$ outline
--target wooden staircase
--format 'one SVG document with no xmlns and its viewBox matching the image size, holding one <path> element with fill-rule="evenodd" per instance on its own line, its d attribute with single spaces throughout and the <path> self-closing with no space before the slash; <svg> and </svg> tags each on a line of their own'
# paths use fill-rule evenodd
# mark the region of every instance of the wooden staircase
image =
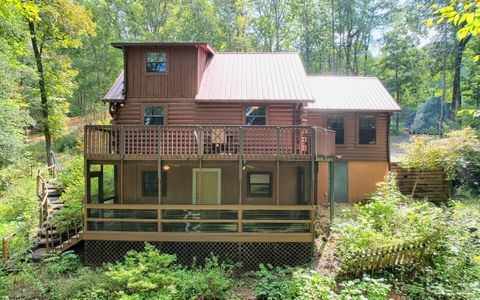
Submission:
<svg viewBox="0 0 480 300">
<path fill-rule="evenodd" d="M 38 208 L 39 214 L 38 232 L 36 236 L 32 237 L 29 233 L 32 229 L 32 224 L 26 224 L 18 228 L 12 233 L 6 236 L 2 240 L 2 262 L 4 267 L 7 268 L 12 265 L 15 260 L 22 260 L 26 255 L 30 254 L 33 260 L 40 260 L 45 254 L 52 253 L 58 254 L 70 249 L 82 240 L 82 209 L 79 208 L 67 214 L 63 210 L 67 207 L 60 197 L 64 191 L 58 186 L 57 173 L 57 169 L 55 165 L 47 169 L 48 175 L 44 177 L 40 169 L 37 174 L 37 193 L 40 199 L 40 203 Z M 21 239 L 28 246 L 27 251 L 23 250 L 17 253 L 9 247 L 13 244 L 19 242 L 14 239 Z M 49 175 L 50 179 L 44 179 Z"/>
<path fill-rule="evenodd" d="M 67 205 L 59 198 L 64 191 L 58 187 L 57 179 L 53 178 L 45 182 L 47 217 L 41 224 L 37 236 L 36 248 L 33 253 L 33 257 L 40 257 L 47 253 L 53 253 L 58 254 L 68 250 L 82 240 L 81 221 L 81 211 L 75 211 L 60 218 L 57 217 Z"/>
</svg>

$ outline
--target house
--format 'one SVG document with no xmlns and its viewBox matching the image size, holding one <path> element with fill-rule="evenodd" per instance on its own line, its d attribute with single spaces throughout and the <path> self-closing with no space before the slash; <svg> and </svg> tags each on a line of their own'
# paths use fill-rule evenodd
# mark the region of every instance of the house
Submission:
<svg viewBox="0 0 480 300">
<path fill-rule="evenodd" d="M 213 252 L 254 264 L 265 261 L 292 264 L 309 258 L 314 238 L 315 204 L 326 204 L 335 197 L 337 201 L 354 201 L 365 197 L 374 190 L 375 182 L 383 177 L 388 169 L 388 121 L 391 113 L 400 109 L 376 78 L 307 77 L 298 53 L 217 53 L 206 43 L 134 43 L 112 43 L 124 53 L 124 69 L 103 100 L 108 103 L 113 120 L 110 126 L 85 126 L 85 162 L 86 192 L 83 236 L 87 261 L 98 261 L 113 255 L 122 255 L 127 249 L 141 246 L 144 241 L 155 243 L 162 251 L 176 253 L 187 258 L 203 256 Z"/>
</svg>

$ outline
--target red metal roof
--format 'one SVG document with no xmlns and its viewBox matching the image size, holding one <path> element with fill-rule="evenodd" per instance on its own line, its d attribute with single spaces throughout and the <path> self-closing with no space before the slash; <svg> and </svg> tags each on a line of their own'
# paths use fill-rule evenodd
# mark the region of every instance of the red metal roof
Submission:
<svg viewBox="0 0 480 300">
<path fill-rule="evenodd" d="M 344 110 L 367 111 L 381 111 L 390 112 L 401 111 L 400 107 L 382 84 L 378 78 L 374 77 L 360 77 L 310 76 L 307 79 L 311 90 L 315 99 L 314 103 L 308 105 L 307 110 Z"/>
<path fill-rule="evenodd" d="M 307 85 L 306 76 L 302 61 L 297 53 L 216 53 L 211 60 L 205 71 L 196 100 L 212 102 L 215 101 L 246 101 L 250 102 L 255 101 L 277 101 L 293 102 L 302 101 L 313 102 L 313 98 Z"/>
<path fill-rule="evenodd" d="M 103 98 L 102 100 L 108 102 L 123 102 L 124 100 L 124 95 L 122 94 L 124 77 L 124 72 L 122 71 L 115 81 L 111 88 Z"/>
</svg>

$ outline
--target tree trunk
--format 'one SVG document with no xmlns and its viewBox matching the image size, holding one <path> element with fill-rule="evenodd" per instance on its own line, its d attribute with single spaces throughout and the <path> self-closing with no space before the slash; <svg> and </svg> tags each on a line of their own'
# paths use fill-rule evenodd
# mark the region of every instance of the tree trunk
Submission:
<svg viewBox="0 0 480 300">
<path fill-rule="evenodd" d="M 462 103 L 461 94 L 461 67 L 463 55 L 465 49 L 467 44 L 471 37 L 470 35 L 458 42 L 455 53 L 454 77 L 453 86 L 452 104 L 451 115 L 452 119 L 456 119 L 456 114 L 461 107 Z"/>
<path fill-rule="evenodd" d="M 48 118 L 49 114 L 48 105 L 47 95 L 45 83 L 45 78 L 44 74 L 42 58 L 42 54 L 39 49 L 36 36 L 35 27 L 33 21 L 28 20 L 32 48 L 34 53 L 36 63 L 38 78 L 41 102 L 42 126 L 43 131 L 45 139 L 45 146 L 47 162 L 48 166 L 52 166 L 54 164 L 52 155 L 51 154 L 51 147 L 52 143 L 49 125 Z"/>
<path fill-rule="evenodd" d="M 401 97 L 401 92 L 399 79 L 398 70 L 398 55 L 396 51 L 394 55 L 395 76 L 395 87 L 396 101 L 398 105 L 400 105 Z M 395 130 L 396 134 L 399 134 L 399 121 L 400 113 L 397 112 L 395 118 Z"/>
<path fill-rule="evenodd" d="M 331 73 L 335 73 L 336 68 L 335 55 L 336 48 L 335 45 L 335 19 L 334 0 L 332 0 L 331 3 L 331 16 L 332 20 L 331 25 Z"/>
</svg>

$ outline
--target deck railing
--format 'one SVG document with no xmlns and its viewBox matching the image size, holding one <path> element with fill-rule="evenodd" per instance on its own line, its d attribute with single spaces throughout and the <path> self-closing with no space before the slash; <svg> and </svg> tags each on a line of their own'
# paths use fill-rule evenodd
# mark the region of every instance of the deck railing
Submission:
<svg viewBox="0 0 480 300">
<path fill-rule="evenodd" d="M 165 238 L 180 239 L 188 237 L 192 240 L 196 235 L 205 238 L 205 232 L 212 238 L 216 235 L 227 235 L 233 239 L 240 237 L 256 237 L 260 234 L 270 235 L 281 234 L 291 238 L 294 234 L 302 235 L 304 239 L 313 240 L 313 221 L 314 207 L 310 205 L 181 205 L 164 204 L 160 205 L 150 204 L 85 204 L 85 223 L 84 234 L 116 233 L 135 237 L 139 233 L 149 233 L 156 234 L 159 239 Z"/>
<path fill-rule="evenodd" d="M 329 157 L 334 155 L 335 147 L 335 135 L 333 131 L 317 127 L 299 126 L 250 126 L 246 127 L 236 126 L 85 126 L 85 154 L 87 158 L 108 159 L 136 159 L 156 157 L 160 155 L 166 159 L 199 158 L 210 159 L 236 159 L 240 155 L 249 158 L 281 159 L 285 158 L 310 159 L 312 155 Z"/>
</svg>

